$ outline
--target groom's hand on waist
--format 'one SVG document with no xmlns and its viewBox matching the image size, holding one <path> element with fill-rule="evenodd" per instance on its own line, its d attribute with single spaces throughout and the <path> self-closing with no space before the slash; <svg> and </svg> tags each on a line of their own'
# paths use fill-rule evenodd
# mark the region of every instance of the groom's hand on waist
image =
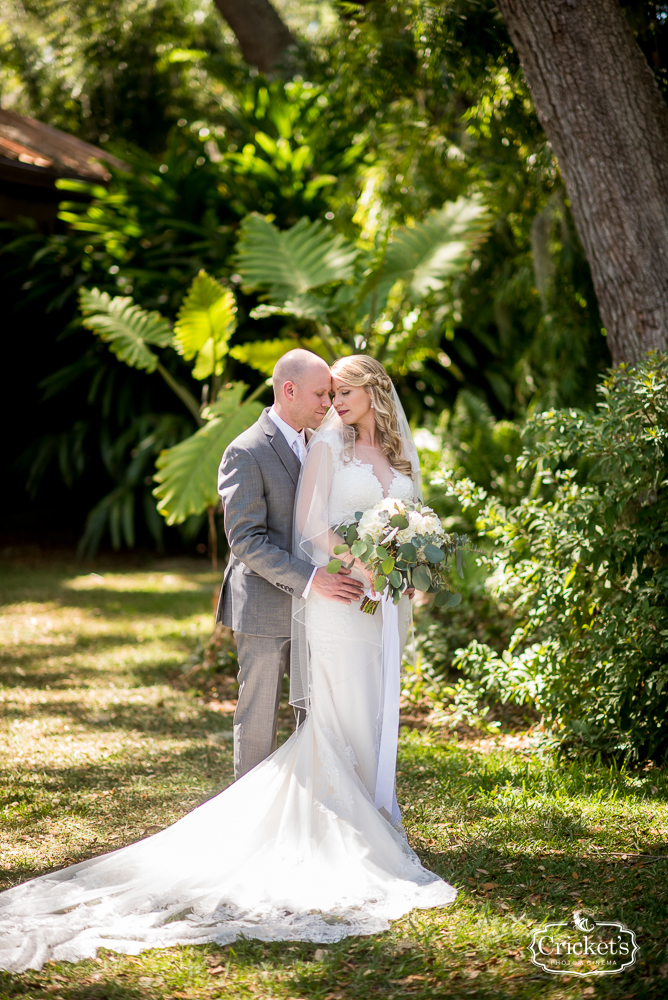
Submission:
<svg viewBox="0 0 668 1000">
<path fill-rule="evenodd" d="M 329 573 L 323 568 L 319 568 L 314 575 L 310 588 L 320 595 L 339 602 L 347 604 L 361 600 L 365 589 L 362 583 L 351 576 L 351 570 L 342 569 L 336 574 Z"/>
</svg>

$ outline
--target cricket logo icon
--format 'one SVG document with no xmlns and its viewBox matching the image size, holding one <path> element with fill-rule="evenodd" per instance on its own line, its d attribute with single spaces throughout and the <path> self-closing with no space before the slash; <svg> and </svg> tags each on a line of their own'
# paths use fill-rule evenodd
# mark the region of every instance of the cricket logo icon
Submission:
<svg viewBox="0 0 668 1000">
<path fill-rule="evenodd" d="M 548 924 L 533 931 L 533 937 L 529 950 L 534 964 L 548 973 L 575 975 L 582 977 L 620 973 L 635 964 L 639 949 L 634 931 L 618 921 L 597 921 L 583 910 L 574 911 L 572 920 Z"/>
</svg>

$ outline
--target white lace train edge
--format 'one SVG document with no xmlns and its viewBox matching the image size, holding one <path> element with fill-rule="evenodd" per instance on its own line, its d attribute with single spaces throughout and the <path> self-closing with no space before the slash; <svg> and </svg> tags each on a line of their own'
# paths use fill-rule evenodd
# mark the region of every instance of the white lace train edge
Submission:
<svg viewBox="0 0 668 1000">
<path fill-rule="evenodd" d="M 303 725 L 277 752 L 236 783 L 164 831 L 128 847 L 14 887 L 0 895 L 0 968 L 12 971 L 41 968 L 48 959 L 72 961 L 93 957 L 100 946 L 132 955 L 149 948 L 209 942 L 226 944 L 241 935 L 262 940 L 333 942 L 352 935 L 371 935 L 387 929 L 390 922 L 414 908 L 442 906 L 455 900 L 456 890 L 424 868 L 403 837 L 380 815 L 353 766 L 344 766 L 334 734 L 322 730 L 312 714 Z"/>
</svg>

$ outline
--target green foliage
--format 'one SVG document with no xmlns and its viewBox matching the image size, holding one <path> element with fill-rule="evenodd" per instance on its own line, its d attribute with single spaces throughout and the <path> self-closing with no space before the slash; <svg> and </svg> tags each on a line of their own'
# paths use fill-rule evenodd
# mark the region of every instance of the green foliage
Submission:
<svg viewBox="0 0 668 1000">
<path fill-rule="evenodd" d="M 161 414 L 168 410 L 173 389 L 198 423 L 197 379 L 213 370 L 212 344 L 203 348 L 201 362 L 194 370 L 176 351 L 164 350 L 157 369 L 171 390 L 163 393 L 159 382 L 145 383 L 124 364 L 91 343 L 76 312 L 77 294 L 82 285 L 113 295 L 130 296 L 144 311 L 158 310 L 173 323 L 190 282 L 203 269 L 230 284 L 236 283 L 232 256 L 239 220 L 254 208 L 273 212 L 279 225 L 288 227 L 304 216 L 323 214 L 338 175 L 352 170 L 363 151 L 349 128 L 330 130 L 331 110 L 326 87 L 293 81 L 267 81 L 237 73 L 238 55 L 231 47 L 231 82 L 223 103 L 211 93 L 222 93 L 210 63 L 191 61 L 172 65 L 199 76 L 191 90 L 208 101 L 205 122 L 201 106 L 166 132 L 165 121 L 159 122 L 165 139 L 158 157 L 124 144 L 113 148 L 129 168 L 115 173 L 109 188 L 68 180 L 59 181 L 65 200 L 60 207 L 59 231 L 46 235 L 27 224 L 7 227 L 1 232 L 2 288 L 17 322 L 37 325 L 40 339 L 32 393 L 39 396 L 38 383 L 44 381 L 45 395 L 14 440 L 10 463 L 23 452 L 21 469 L 27 467 L 32 496 L 49 477 L 51 494 L 60 469 L 68 486 L 78 479 L 77 496 L 94 504 L 109 490 L 108 472 L 99 459 L 102 438 L 115 426 L 120 439 L 129 422 L 148 413 Z M 241 295 L 238 316 L 242 331 L 237 348 L 250 340 L 285 339 L 279 320 L 249 326 L 247 316 L 255 302 Z M 253 383 L 253 367 L 237 370 L 247 362 L 228 352 L 223 366 L 218 352 L 216 369 L 222 382 L 238 376 Z M 307 149 L 288 171 L 279 168 L 287 145 Z M 34 106 L 24 109 L 41 118 L 51 107 L 38 86 Z M 107 126 L 87 118 L 81 137 L 94 140 L 93 126 L 102 134 Z M 274 153 L 253 142 L 256 131 L 276 140 Z M 141 520 L 145 506 L 136 495 L 135 514 Z M 56 50 L 50 72 L 68 52 Z M 11 364 L 20 362 L 21 350 L 15 345 Z M 141 541 L 153 534 L 147 520 Z M 166 54 L 178 47 L 163 41 Z"/>
<path fill-rule="evenodd" d="M 307 338 L 301 337 L 298 341 L 293 338 L 286 338 L 271 340 L 260 340 L 233 346 L 230 351 L 230 356 L 246 365 L 253 368 L 267 376 L 271 376 L 276 363 L 284 354 L 298 346 L 302 347 L 320 355 L 324 356 L 323 344 L 321 339 L 317 337 Z"/>
<path fill-rule="evenodd" d="M 112 546 L 116 551 L 124 546 L 133 548 L 136 541 L 136 522 L 143 519 L 157 549 L 162 551 L 164 538 L 163 519 L 158 515 L 152 493 L 152 475 L 156 458 L 164 450 L 174 445 L 191 431 L 190 420 L 171 414 L 146 414 L 136 418 L 113 439 L 109 433 L 102 438 L 101 456 L 107 473 L 116 485 L 90 509 L 78 547 L 78 556 L 91 559 L 97 551 L 105 534 L 109 534 Z"/>
<path fill-rule="evenodd" d="M 156 462 L 157 471 L 155 478 L 159 484 L 153 492 L 159 500 L 157 507 L 169 525 L 178 524 L 218 503 L 217 486 L 217 473 L 222 454 L 229 443 L 257 419 L 262 409 L 262 405 L 252 401 L 241 402 L 247 387 L 242 383 L 236 383 L 221 390 L 214 404 L 204 411 L 207 421 L 195 434 L 171 448 L 161 453 Z"/>
<path fill-rule="evenodd" d="M 131 298 L 119 296 L 113 298 L 106 292 L 101 292 L 96 288 L 88 290 L 84 288 L 80 290 L 80 307 L 84 317 L 83 324 L 110 345 L 110 349 L 118 359 L 131 367 L 153 372 L 158 364 L 158 357 L 147 345 L 165 347 L 173 345 L 174 336 L 168 322 L 158 312 L 149 312 L 136 305 Z"/>
<path fill-rule="evenodd" d="M 267 290 L 270 304 L 257 307 L 250 315 L 259 318 L 274 314 L 291 315 L 312 325 L 332 356 L 358 347 L 383 358 L 393 368 L 393 343 L 388 334 L 408 302 L 415 303 L 436 292 L 443 292 L 446 280 L 459 272 L 465 265 L 474 247 L 483 240 L 491 221 L 479 199 L 460 199 L 408 228 L 403 227 L 387 234 L 387 246 L 376 256 L 305 218 L 285 233 L 258 215 L 251 215 L 242 223 L 237 262 L 247 291 Z"/>
<path fill-rule="evenodd" d="M 111 298 L 107 293 L 82 289 L 80 296 L 85 325 L 109 343 L 116 356 L 130 366 L 152 372 L 157 369 L 170 387 L 189 408 L 201 426 L 195 434 L 160 452 L 157 462 L 155 497 L 159 500 L 157 509 L 169 525 L 181 524 L 217 505 L 217 471 L 223 451 L 232 440 L 258 418 L 262 406 L 252 399 L 241 401 L 248 386 L 242 383 L 231 383 L 218 390 L 217 377 L 223 372 L 216 362 L 227 352 L 227 341 L 235 326 L 236 304 L 233 294 L 201 270 L 186 295 L 173 334 L 167 321 L 157 313 L 147 313 L 126 297 Z M 134 545 L 134 495 L 132 491 L 144 469 L 146 445 L 137 449 L 118 486 L 91 511 L 81 545 L 83 551 L 90 553 L 95 550 L 105 527 L 109 526 L 114 547 L 118 547 L 122 536 L 129 547 Z M 200 379 L 212 376 L 211 405 L 200 410 L 190 392 L 172 377 L 153 352 L 146 347 L 147 343 L 164 348 L 177 344 L 186 360 L 197 357 L 193 375 Z M 161 536 L 161 532 L 151 528 L 155 536 Z"/>
<path fill-rule="evenodd" d="M 390 235 L 379 278 L 391 284 L 397 281 L 404 282 L 412 301 L 419 302 L 430 292 L 438 292 L 444 288 L 446 278 L 459 273 L 466 265 L 473 249 L 486 235 L 491 221 L 488 212 L 479 198 L 466 199 L 462 197 L 438 210 L 434 210 L 419 224 L 398 229 Z"/>
<path fill-rule="evenodd" d="M 268 290 L 275 303 L 280 305 L 315 288 L 352 277 L 354 262 L 357 252 L 352 244 L 323 224 L 302 218 L 289 230 L 282 232 L 261 216 L 254 213 L 246 217 L 241 225 L 237 256 L 238 269 L 248 290 Z"/>
<path fill-rule="evenodd" d="M 342 198 L 336 217 L 348 215 L 350 232 L 357 225 L 368 247 L 379 250 L 389 229 L 425 218 L 428 211 L 480 191 L 494 219 L 489 237 L 450 285 L 447 296 L 423 299 L 416 308 L 407 303 L 383 320 L 395 326 L 390 334 L 393 374 L 400 378 L 410 413 L 420 424 L 454 404 L 461 387 L 484 396 L 496 417 L 521 418 L 529 405 L 588 405 L 593 403 L 595 379 L 609 361 L 586 260 L 574 230 L 554 158 L 540 126 L 515 53 L 494 0 L 450 0 L 445 6 L 368 4 L 342 21 L 335 42 L 319 50 L 320 63 L 330 75 L 340 121 L 353 114 L 362 119 L 371 150 L 358 173 L 360 191 Z"/>
<path fill-rule="evenodd" d="M 0 85 L 19 113 L 36 115 L 58 128 L 91 142 L 135 141 L 150 151 L 162 151 L 169 128 L 181 117 L 196 118 L 215 104 L 211 87 L 198 86 L 203 67 L 208 65 L 214 76 L 232 82 L 239 77 L 240 59 L 236 46 L 225 43 L 223 22 L 213 6 L 204 15 L 192 0 L 124 0 L 112 4 L 92 4 L 79 0 L 60 5 L 47 0 L 4 0 L 2 21 Z"/>
<path fill-rule="evenodd" d="M 635 757 L 663 759 L 668 753 L 668 716 L 666 711 L 668 607 L 668 356 L 651 353 L 636 370 L 623 365 L 611 372 L 600 385 L 597 412 L 549 410 L 530 419 L 525 432 L 527 447 L 517 466 L 538 470 L 543 490 L 507 510 L 495 499 L 483 504 L 484 494 L 465 481 L 450 487 L 466 505 L 479 507 L 478 530 L 495 543 L 496 594 L 513 605 L 521 619 L 506 651 L 500 655 L 485 644 L 474 642 L 459 654 L 458 665 L 503 698 L 537 704 L 563 746 Z"/>
<path fill-rule="evenodd" d="M 212 375 L 218 376 L 222 374 L 229 339 L 236 327 L 236 302 L 233 294 L 202 269 L 194 280 L 178 314 L 174 330 L 174 338 L 185 360 L 190 360 L 197 354 L 197 358 L 192 377 L 202 380 Z"/>
<path fill-rule="evenodd" d="M 328 357 L 353 350 L 374 353 L 390 367 L 410 416 L 440 434 L 439 414 L 457 409 L 461 389 L 487 403 L 492 424 L 522 418 L 530 406 L 588 405 L 607 353 L 587 268 L 554 162 L 494 0 L 449 0 L 442 10 L 426 5 L 364 4 L 350 9 L 290 8 L 290 24 L 297 33 L 308 24 L 308 39 L 270 79 L 250 73 L 212 5 L 204 9 L 193 0 L 122 0 L 110 11 L 76 1 L 62 9 L 45 0 L 7 1 L 0 73 L 3 103 L 107 148 L 129 165 L 126 172 L 115 171 L 109 189 L 65 180 L 58 230 L 48 235 L 20 225 L 2 233 L 3 293 L 19 324 L 35 317 L 43 343 L 34 380 L 49 394 L 28 419 L 14 447 L 21 452 L 32 438 L 30 485 L 60 468 L 97 502 L 112 485 L 98 457 L 111 412 L 117 437 L 140 416 L 166 414 L 170 397 L 160 380 L 147 380 L 85 337 L 74 309 L 81 286 L 124 297 L 174 323 L 191 280 L 203 269 L 230 288 L 240 283 L 233 255 L 240 221 L 253 211 L 266 216 L 281 237 L 324 217 L 357 252 L 350 275 L 301 293 L 281 287 L 254 286 L 269 299 L 258 306 L 256 293 L 238 295 L 238 331 L 229 337 L 223 363 L 212 340 L 195 368 L 167 347 L 156 370 L 198 422 L 198 376 L 255 383 L 255 371 L 267 376 L 275 342 L 306 343 Z M 457 238 L 430 253 L 428 227 L 437 232 L 444 205 L 475 204 L 482 194 L 491 222 L 485 241 L 472 237 L 468 260 L 457 259 Z M 477 481 L 513 479 L 508 464 L 483 469 L 487 449 L 479 448 Z M 666 33 L 658 14 L 639 26 L 646 46 Z M 417 252 L 417 271 L 411 276 L 410 253 Z"/>
<path fill-rule="evenodd" d="M 466 531 L 474 531 L 474 520 L 464 512 L 463 517 L 461 506 L 443 493 L 442 486 L 446 480 L 468 478 L 505 506 L 517 503 L 540 481 L 528 468 L 517 469 L 517 461 L 522 450 L 521 426 L 520 421 L 496 420 L 486 400 L 464 388 L 459 394 L 453 410 L 444 412 L 433 431 L 419 430 L 417 436 L 424 481 L 429 501 L 441 515 L 453 519 L 448 523 L 464 525 Z"/>
</svg>

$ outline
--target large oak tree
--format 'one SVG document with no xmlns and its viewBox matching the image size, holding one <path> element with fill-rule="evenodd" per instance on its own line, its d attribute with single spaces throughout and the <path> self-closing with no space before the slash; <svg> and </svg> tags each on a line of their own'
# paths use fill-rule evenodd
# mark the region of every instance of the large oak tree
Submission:
<svg viewBox="0 0 668 1000">
<path fill-rule="evenodd" d="M 668 110 L 646 60 L 634 38 L 618 0 L 497 0 L 529 85 L 540 121 L 554 150 L 572 206 L 573 215 L 588 258 L 614 364 L 635 361 L 648 349 L 668 349 Z"/>
<path fill-rule="evenodd" d="M 216 6 L 235 34 L 244 57 L 248 63 L 264 72 L 270 71 L 287 47 L 294 42 L 291 33 L 269 0 L 215 0 Z"/>
</svg>

